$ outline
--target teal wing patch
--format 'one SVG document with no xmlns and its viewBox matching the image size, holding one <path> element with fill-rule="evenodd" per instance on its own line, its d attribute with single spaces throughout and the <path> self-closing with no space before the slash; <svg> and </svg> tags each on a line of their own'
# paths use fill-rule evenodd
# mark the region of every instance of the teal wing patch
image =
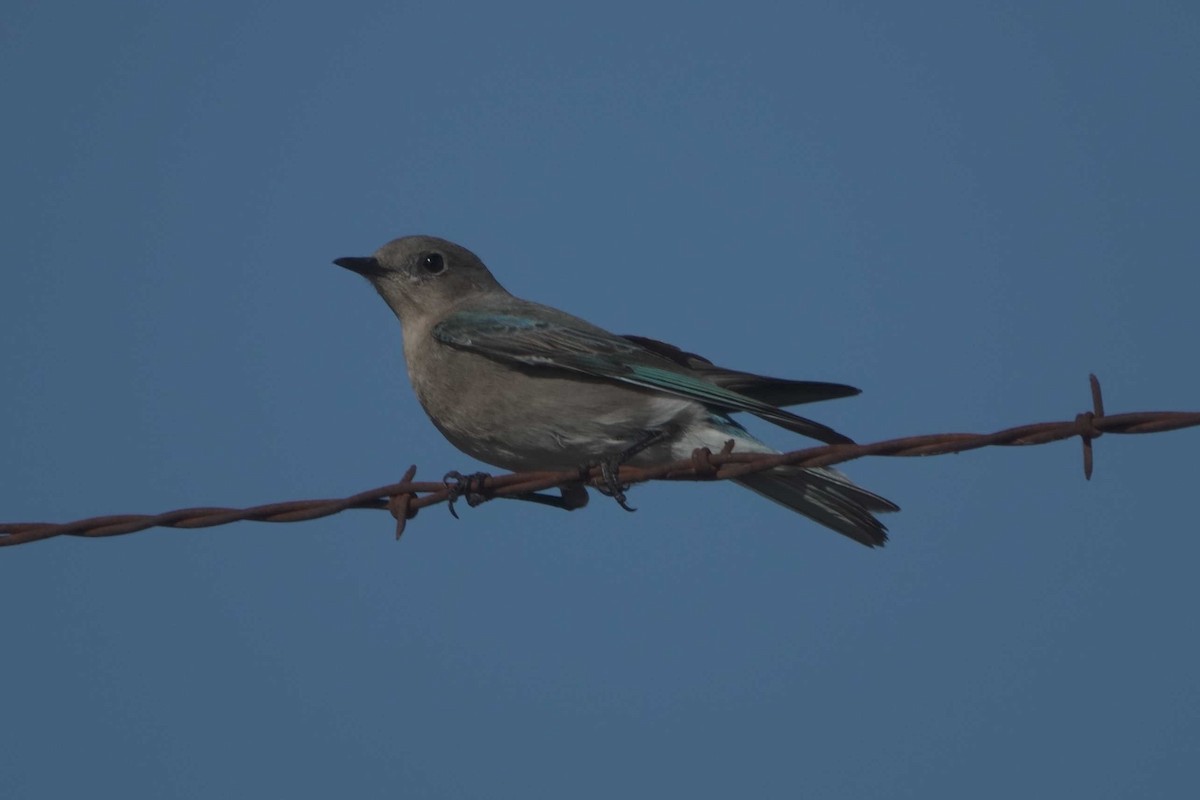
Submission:
<svg viewBox="0 0 1200 800">
<path fill-rule="evenodd" d="M 532 367 L 555 368 L 650 389 L 685 398 L 722 410 L 748 412 L 793 431 L 829 443 L 847 443 L 852 441 L 828 427 L 716 384 L 623 337 L 517 314 L 464 311 L 452 314 L 432 329 L 433 338 L 447 345 L 480 354 L 496 360 Z"/>
</svg>

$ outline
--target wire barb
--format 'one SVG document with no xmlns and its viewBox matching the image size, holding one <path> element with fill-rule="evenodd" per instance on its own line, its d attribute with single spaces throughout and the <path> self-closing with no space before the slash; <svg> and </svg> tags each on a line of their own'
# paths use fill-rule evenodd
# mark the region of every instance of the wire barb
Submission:
<svg viewBox="0 0 1200 800">
<path fill-rule="evenodd" d="M 1079 414 L 1076 418 L 1076 426 L 1082 442 L 1083 454 L 1083 464 L 1085 479 L 1090 481 L 1093 473 L 1093 452 L 1092 441 L 1103 433 L 1095 428 L 1095 418 L 1103 418 L 1103 401 L 1100 383 L 1096 375 L 1091 373 L 1089 378 L 1093 407 L 1092 411 Z"/>
<path fill-rule="evenodd" d="M 396 528 L 395 537 L 397 541 L 402 537 L 408 521 L 416 515 L 417 509 L 411 508 L 412 502 L 417 496 L 412 492 L 403 492 L 390 496 L 387 507 L 396 521 Z M 417 469 L 417 465 L 411 465 L 402 477 L 401 484 L 409 484 L 415 476 Z"/>
<path fill-rule="evenodd" d="M 453 514 L 453 500 L 465 494 L 471 506 L 496 497 L 522 497 L 551 488 L 581 490 L 580 482 L 588 477 L 579 470 L 560 472 L 528 472 L 497 476 L 448 474 L 443 482 L 425 483 L 413 482 L 417 467 L 411 465 L 399 483 L 371 489 L 344 498 L 291 501 L 241 509 L 209 507 L 182 509 L 155 515 L 124 515 L 95 517 L 62 524 L 35 522 L 0 523 L 0 546 L 12 546 L 61 536 L 104 537 L 122 535 L 157 527 L 196 529 L 249 520 L 265 522 L 297 522 L 330 516 L 351 509 L 387 509 L 396 520 L 396 539 L 402 535 L 408 522 L 422 508 L 447 501 Z M 1137 412 L 1106 416 L 1099 380 L 1091 374 L 1092 410 L 1077 415 L 1073 420 L 1025 425 L 986 434 L 949 433 L 907 437 L 860 445 L 841 444 L 821 446 L 779 454 L 734 453 L 732 439 L 715 455 L 703 447 L 680 461 L 651 468 L 620 467 L 614 478 L 620 486 L 653 480 L 725 480 L 786 465 L 813 467 L 831 465 L 869 456 L 906 457 L 958 453 L 990 446 L 1034 445 L 1080 437 L 1083 443 L 1085 476 L 1090 479 L 1093 465 L 1093 441 L 1103 434 L 1146 434 L 1200 426 L 1200 412 Z M 561 508 L 582 507 L 583 502 Z"/>
</svg>

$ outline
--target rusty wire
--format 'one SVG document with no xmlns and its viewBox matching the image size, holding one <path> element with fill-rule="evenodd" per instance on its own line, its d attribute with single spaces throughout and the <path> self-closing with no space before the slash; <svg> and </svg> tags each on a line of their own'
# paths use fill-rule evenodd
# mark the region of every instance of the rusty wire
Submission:
<svg viewBox="0 0 1200 800">
<path fill-rule="evenodd" d="M 1090 375 L 1093 410 L 1076 415 L 1075 420 L 1024 425 L 986 434 L 953 433 L 913 436 L 865 444 L 826 445 L 774 455 L 733 453 L 731 440 L 719 454 L 700 448 L 690 458 L 652 468 L 620 467 L 619 481 L 630 485 L 653 480 L 725 480 L 783 465 L 827 466 L 867 456 L 923 456 L 957 453 L 989 446 L 1036 445 L 1078 437 L 1083 441 L 1084 476 L 1090 479 L 1093 467 L 1092 441 L 1104 433 L 1143 434 L 1200 426 L 1200 412 L 1140 412 L 1105 415 L 1099 381 Z M 0 546 L 23 544 L 59 536 L 105 537 L 132 533 L 154 527 L 193 529 L 223 525 L 238 521 L 295 522 L 330 516 L 349 509 L 388 509 L 396 519 L 396 538 L 421 508 L 445 502 L 452 504 L 463 492 L 463 486 L 445 482 L 413 482 L 417 467 L 411 466 L 400 482 L 360 492 L 345 498 L 288 501 L 240 509 L 206 507 L 181 509 L 154 515 L 120 515 L 95 517 L 68 523 L 0 523 Z M 495 476 L 474 476 L 468 481 L 471 505 L 491 499 L 517 496 L 578 483 L 584 475 L 578 470 L 561 472 L 526 472 Z M 587 482 L 597 486 L 602 480 L 599 466 L 586 473 Z"/>
</svg>

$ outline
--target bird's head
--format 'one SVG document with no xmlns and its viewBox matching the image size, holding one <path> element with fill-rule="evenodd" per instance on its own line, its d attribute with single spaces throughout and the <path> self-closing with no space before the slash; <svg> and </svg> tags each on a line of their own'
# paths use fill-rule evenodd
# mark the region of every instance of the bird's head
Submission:
<svg viewBox="0 0 1200 800">
<path fill-rule="evenodd" d="M 427 315 L 439 317 L 448 309 L 469 297 L 490 292 L 507 293 L 476 255 L 462 246 L 440 238 L 421 235 L 394 239 L 377 250 L 372 256 L 337 258 L 333 263 L 363 276 L 369 281 L 401 321 Z"/>
</svg>

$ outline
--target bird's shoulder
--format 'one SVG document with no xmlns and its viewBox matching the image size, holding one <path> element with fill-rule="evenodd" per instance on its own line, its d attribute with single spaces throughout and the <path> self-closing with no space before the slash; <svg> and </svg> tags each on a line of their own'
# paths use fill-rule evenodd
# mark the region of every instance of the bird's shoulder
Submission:
<svg viewBox="0 0 1200 800">
<path fill-rule="evenodd" d="M 513 297 L 499 299 L 469 301 L 458 305 L 442 318 L 433 328 L 434 336 L 448 343 L 464 343 L 468 339 L 473 341 L 545 343 L 556 341 L 588 342 L 606 349 L 616 348 L 635 350 L 642 348 L 588 321 L 553 307 Z"/>
</svg>

